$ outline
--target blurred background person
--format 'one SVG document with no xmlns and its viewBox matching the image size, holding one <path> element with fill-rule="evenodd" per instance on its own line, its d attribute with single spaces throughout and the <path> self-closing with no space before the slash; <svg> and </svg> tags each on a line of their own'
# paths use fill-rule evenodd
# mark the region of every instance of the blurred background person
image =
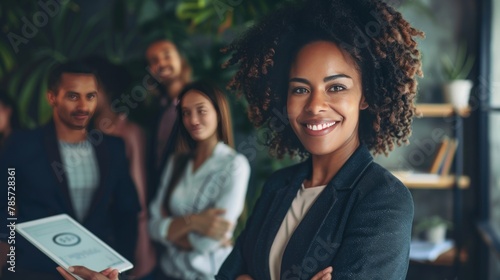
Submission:
<svg viewBox="0 0 500 280">
<path fill-rule="evenodd" d="M 52 110 L 52 119 L 48 124 L 33 130 L 15 132 L 7 141 L 4 153 L 0 159 L 0 169 L 15 168 L 17 186 L 23 186 L 16 189 L 16 216 L 19 223 L 64 213 L 69 215 L 115 250 L 134 263 L 134 253 L 137 237 L 137 217 L 140 210 L 136 189 L 129 175 L 128 164 L 123 141 L 116 137 L 89 132 L 87 128 L 96 109 L 98 96 L 98 82 L 92 68 L 82 61 L 71 61 L 55 66 L 50 72 L 48 81 L 47 98 Z M 16 251 L 16 261 L 15 272 L 9 272 L 4 262 L 3 279 L 25 280 L 30 279 L 60 279 L 59 274 L 53 269 L 57 266 L 51 259 L 22 237 L 18 235 L 15 241 Z M 5 221 L 7 213 L 7 196 L 4 195 L 0 210 Z M 0 236 L 3 240 L 9 235 L 6 227 L 0 230 Z M 2 181 L 7 182 L 7 173 L 0 175 Z"/>
<path fill-rule="evenodd" d="M 178 101 L 178 95 L 184 87 L 191 79 L 191 68 L 187 60 L 183 57 L 174 43 L 167 40 L 158 40 L 151 43 L 147 48 L 145 55 L 148 65 L 149 71 L 159 83 L 156 94 L 159 101 L 154 105 L 160 106 L 154 120 L 151 125 L 150 132 L 151 142 L 148 161 L 148 185 L 150 198 L 155 195 L 159 180 L 160 175 L 166 163 L 168 157 L 174 149 L 175 131 L 174 127 L 176 122 L 176 108 Z"/>
<path fill-rule="evenodd" d="M 243 210 L 250 172 L 250 168 L 247 158 L 233 149 L 233 135 L 228 103 L 222 92 L 207 83 L 197 82 L 187 86 L 179 96 L 179 103 L 177 107 L 177 117 L 179 121 L 179 132 L 176 153 L 170 157 L 162 176 L 157 195 L 150 206 L 151 217 L 149 225 L 152 238 L 162 244 L 163 250 L 160 260 L 160 272 L 157 279 L 212 279 L 232 248 L 230 241 L 238 218 Z"/>
<path fill-rule="evenodd" d="M 122 98 L 122 94 L 130 95 L 128 84 L 131 79 L 130 75 L 124 67 L 113 64 L 108 60 L 103 57 L 95 56 L 86 59 L 86 62 L 95 70 L 100 82 L 97 106 L 93 121 L 93 127 L 107 134 L 121 138 L 125 144 L 126 155 L 129 160 L 129 168 L 132 179 L 136 187 L 141 207 L 141 211 L 138 217 L 138 236 L 134 268 L 130 274 L 141 279 L 152 279 L 152 275 L 148 276 L 153 271 L 156 264 L 156 255 L 150 239 L 147 228 L 148 216 L 146 202 L 147 193 L 146 182 L 145 156 L 146 138 L 144 132 L 140 126 L 129 120 L 127 115 L 122 113 L 118 113 L 116 109 Z"/>
<path fill-rule="evenodd" d="M 16 107 L 13 100 L 9 97 L 6 91 L 0 90 L 0 150 L 1 152 L 6 140 L 10 135 L 13 131 L 19 128 L 19 121 L 17 113 Z"/>
</svg>

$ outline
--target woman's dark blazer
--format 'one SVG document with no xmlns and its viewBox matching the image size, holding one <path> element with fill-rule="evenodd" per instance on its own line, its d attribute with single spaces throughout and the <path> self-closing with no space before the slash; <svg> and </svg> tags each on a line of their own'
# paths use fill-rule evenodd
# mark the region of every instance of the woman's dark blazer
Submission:
<svg viewBox="0 0 500 280">
<path fill-rule="evenodd" d="M 333 266 L 333 279 L 405 279 L 409 262 L 409 252 L 413 214 L 413 201 L 410 193 L 406 187 L 388 171 L 373 161 L 372 157 L 366 146 L 361 145 L 348 160 L 319 196 L 292 235 L 284 252 L 281 269 L 281 279 L 310 279 L 318 272 L 329 266 Z M 310 159 L 302 163 L 278 171 L 271 176 L 264 186 L 262 193 L 244 230 L 237 240 L 234 248 L 219 271 L 216 279 L 236 279 L 237 275 L 248 274 L 256 280 L 270 279 L 269 254 L 275 236 L 303 181 L 310 176 L 312 163 Z"/>
</svg>

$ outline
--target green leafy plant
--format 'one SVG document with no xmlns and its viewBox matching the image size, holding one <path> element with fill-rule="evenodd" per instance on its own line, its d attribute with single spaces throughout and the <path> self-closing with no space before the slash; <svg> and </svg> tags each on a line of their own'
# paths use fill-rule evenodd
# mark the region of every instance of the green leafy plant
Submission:
<svg viewBox="0 0 500 280">
<path fill-rule="evenodd" d="M 256 0 L 252 1 L 236 0 L 180 0 L 176 8 L 176 12 L 177 18 L 188 23 L 191 27 L 205 33 L 214 34 L 220 34 L 233 27 L 244 26 L 250 23 L 287 2 L 294 2 L 294 0 L 280 0 L 276 1 Z"/>
<path fill-rule="evenodd" d="M 452 229 L 453 225 L 450 221 L 444 219 L 439 216 L 433 215 L 435 216 L 428 217 L 423 219 L 416 224 L 414 228 L 417 234 L 418 234 L 424 231 L 434 228 L 438 226 L 445 225 L 447 229 Z"/>
<path fill-rule="evenodd" d="M 442 57 L 441 61 L 444 75 L 449 81 L 454 80 L 467 79 L 474 65 L 475 60 L 475 56 L 472 54 L 468 54 L 467 45 L 463 42 L 458 48 L 453 58 L 449 55 L 445 53 Z"/>
</svg>

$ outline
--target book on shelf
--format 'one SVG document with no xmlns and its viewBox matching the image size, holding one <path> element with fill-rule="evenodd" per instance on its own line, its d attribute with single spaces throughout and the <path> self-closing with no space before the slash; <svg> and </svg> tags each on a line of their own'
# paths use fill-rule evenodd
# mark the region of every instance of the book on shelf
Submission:
<svg viewBox="0 0 500 280">
<path fill-rule="evenodd" d="M 458 141 L 455 139 L 451 139 L 445 136 L 439 146 L 439 148 L 430 170 L 429 173 L 433 174 L 437 174 L 443 176 L 449 175 L 454 157 L 458 146 Z"/>
<path fill-rule="evenodd" d="M 448 175 L 450 172 L 452 163 L 457 150 L 458 142 L 456 139 L 451 139 L 449 144 L 447 148 L 447 152 L 444 160 L 443 165 L 439 172 L 441 176 Z"/>
<path fill-rule="evenodd" d="M 443 164 L 446 154 L 450 140 L 446 135 L 442 140 L 439 145 L 438 151 L 435 157 L 431 167 L 429 173 L 434 174 L 439 174 L 439 170 L 440 168 Z"/>
<path fill-rule="evenodd" d="M 423 185 L 438 184 L 444 184 L 453 183 L 453 178 L 449 177 L 452 165 L 458 146 L 458 140 L 444 136 L 438 146 L 436 154 L 429 170 L 427 171 L 405 170 L 407 171 L 395 170 L 391 171 L 396 177 L 410 185 L 415 184 Z"/>
<path fill-rule="evenodd" d="M 426 241 L 416 240 L 412 240 L 410 244 L 410 259 L 417 261 L 435 261 L 440 255 L 449 250 L 453 248 L 454 244 L 452 240 L 446 240 L 442 242 L 438 243 L 433 243 Z"/>
</svg>

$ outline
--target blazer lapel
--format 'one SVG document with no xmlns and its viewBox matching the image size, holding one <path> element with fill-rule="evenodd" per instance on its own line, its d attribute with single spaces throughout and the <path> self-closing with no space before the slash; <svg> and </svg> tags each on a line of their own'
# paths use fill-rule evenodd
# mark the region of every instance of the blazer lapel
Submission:
<svg viewBox="0 0 500 280">
<path fill-rule="evenodd" d="M 59 148 L 58 141 L 55 128 L 55 125 L 52 120 L 50 123 L 45 126 L 43 130 L 44 140 L 44 145 L 48 155 L 49 162 L 55 178 L 55 181 L 62 194 L 63 200 L 65 207 L 68 211 L 68 214 L 74 218 L 75 218 L 74 211 L 69 192 L 67 181 L 66 171 L 63 164 L 60 153 Z"/>
<path fill-rule="evenodd" d="M 319 196 L 297 227 L 286 246 L 282 259 L 281 276 L 288 280 L 290 276 L 297 276 L 301 279 L 310 279 L 318 271 L 326 267 L 314 267 L 334 256 L 336 249 L 341 245 L 331 241 L 332 234 L 338 226 L 340 222 L 338 212 L 334 211 L 337 200 L 348 192 L 341 192 L 344 190 L 350 191 L 355 185 L 366 169 L 372 163 L 373 158 L 365 145 L 360 145 Z"/>
<path fill-rule="evenodd" d="M 269 209 L 270 216 L 265 221 L 260 231 L 255 248 L 254 255 L 257 256 L 256 260 L 263 260 L 263 263 L 257 262 L 264 266 L 256 271 L 263 273 L 255 279 L 270 279 L 269 258 L 269 254 L 276 235 L 286 214 L 288 211 L 302 183 L 310 172 L 310 168 L 309 160 L 299 165 L 299 169 L 295 176 L 284 186 L 277 190 L 273 200 L 271 203 L 271 209 Z"/>
<path fill-rule="evenodd" d="M 315 202 L 308 211 L 293 233 L 285 249 L 282 260 L 280 276 L 286 279 L 291 275 L 298 276 L 302 279 L 307 279 L 302 277 L 303 271 L 314 271 L 315 267 L 306 267 L 309 266 L 314 266 L 314 262 L 306 262 L 306 256 L 315 242 L 321 238 L 321 232 L 332 233 L 332 227 L 337 226 L 331 222 L 331 217 L 328 217 L 334 207 L 337 200 L 336 190 L 329 184 L 321 193 Z M 315 275 L 309 275 L 308 279 Z"/>
</svg>

